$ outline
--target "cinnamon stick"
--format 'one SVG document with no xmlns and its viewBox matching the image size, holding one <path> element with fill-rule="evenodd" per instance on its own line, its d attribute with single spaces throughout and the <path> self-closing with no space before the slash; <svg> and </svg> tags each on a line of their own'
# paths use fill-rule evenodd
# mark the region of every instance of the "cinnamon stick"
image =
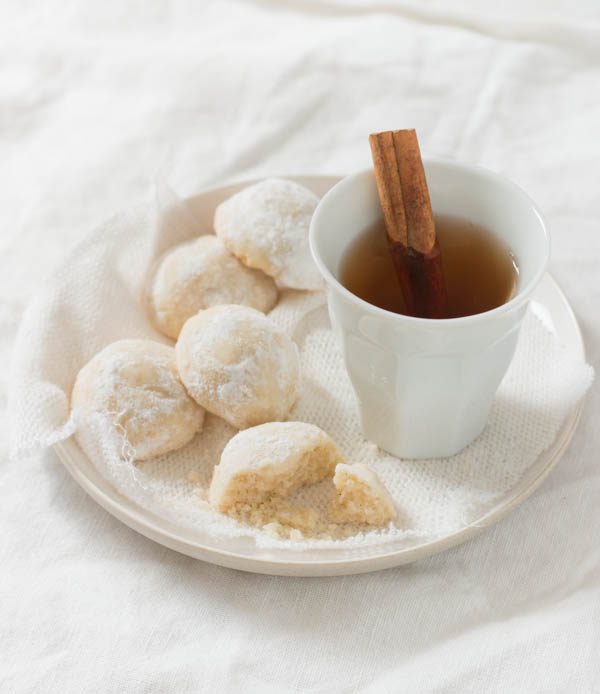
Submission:
<svg viewBox="0 0 600 694">
<path fill-rule="evenodd" d="M 408 313 L 414 316 L 428 318 L 443 318 L 447 316 L 447 303 L 442 271 L 441 260 L 427 183 L 415 129 L 378 132 L 369 136 L 379 196 L 384 218 L 389 247 Z"/>
</svg>

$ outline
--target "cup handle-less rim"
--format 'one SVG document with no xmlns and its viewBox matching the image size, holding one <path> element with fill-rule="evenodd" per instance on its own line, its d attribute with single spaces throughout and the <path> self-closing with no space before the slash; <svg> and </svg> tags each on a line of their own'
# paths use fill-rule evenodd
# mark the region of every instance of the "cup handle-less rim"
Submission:
<svg viewBox="0 0 600 694">
<path fill-rule="evenodd" d="M 312 217 L 309 232 L 309 245 L 313 259 L 328 285 L 357 307 L 386 319 L 395 321 L 399 325 L 412 325 L 430 328 L 459 328 L 473 323 L 493 320 L 502 315 L 518 309 L 530 299 L 531 295 L 546 271 L 550 253 L 550 237 L 544 217 L 533 199 L 519 186 L 506 177 L 481 166 L 461 164 L 451 160 L 427 157 L 423 159 L 426 167 L 431 164 L 457 171 L 473 173 L 508 188 L 526 200 L 537 217 L 543 234 L 543 243 L 540 247 L 540 264 L 532 278 L 507 302 L 495 308 L 485 312 L 457 318 L 439 319 L 421 318 L 394 313 L 373 305 L 358 297 L 343 286 L 329 269 L 321 257 L 318 248 L 318 231 L 323 210 L 329 198 L 339 193 L 341 188 L 350 186 L 359 178 L 373 175 L 373 170 L 368 168 L 346 177 L 336 184 L 323 196 Z"/>
</svg>

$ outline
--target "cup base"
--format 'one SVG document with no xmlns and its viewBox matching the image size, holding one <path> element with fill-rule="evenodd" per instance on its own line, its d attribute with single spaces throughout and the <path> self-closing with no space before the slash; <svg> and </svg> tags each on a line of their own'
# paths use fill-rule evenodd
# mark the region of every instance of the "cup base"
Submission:
<svg viewBox="0 0 600 694">
<path fill-rule="evenodd" d="M 396 458 L 408 460 L 417 460 L 443 458 L 451 457 L 459 453 L 476 440 L 483 432 L 487 423 L 487 415 L 482 423 L 478 423 L 475 432 L 471 429 L 462 436 L 451 440 L 441 440 L 433 436 L 427 441 L 411 441 L 406 438 L 395 437 L 393 441 L 381 436 L 382 432 L 363 425 L 362 430 L 366 439 L 374 443 L 382 450 Z"/>
</svg>

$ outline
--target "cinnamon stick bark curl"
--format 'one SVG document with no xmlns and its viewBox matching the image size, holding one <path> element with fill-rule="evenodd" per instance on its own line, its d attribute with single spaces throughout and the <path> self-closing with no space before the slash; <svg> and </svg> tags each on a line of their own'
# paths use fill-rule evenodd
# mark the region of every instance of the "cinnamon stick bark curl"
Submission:
<svg viewBox="0 0 600 694">
<path fill-rule="evenodd" d="M 380 202 L 384 218 L 389 247 L 408 312 L 412 315 L 427 318 L 443 318 L 447 316 L 447 302 L 442 271 L 441 259 L 427 183 L 415 129 L 390 131 L 373 134 L 369 136 Z"/>
</svg>

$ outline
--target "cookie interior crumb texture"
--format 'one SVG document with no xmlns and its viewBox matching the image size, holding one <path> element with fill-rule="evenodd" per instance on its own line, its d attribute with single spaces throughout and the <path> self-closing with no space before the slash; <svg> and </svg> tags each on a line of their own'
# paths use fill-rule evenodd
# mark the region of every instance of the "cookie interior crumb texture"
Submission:
<svg viewBox="0 0 600 694">
<path fill-rule="evenodd" d="M 366 526 L 384 525 L 395 518 L 394 506 L 390 496 L 373 471 L 363 465 L 346 465 L 337 447 L 327 434 L 314 425 L 298 422 L 273 422 L 245 430 L 232 438 L 223 451 L 221 461 L 214 471 L 209 493 L 210 504 L 215 510 L 228 515 L 245 524 L 261 528 L 272 536 L 297 541 L 305 539 L 339 539 L 362 532 Z M 317 484 L 327 479 L 328 496 L 334 495 L 335 504 L 330 507 L 329 516 L 318 508 L 294 503 L 293 495 L 302 487 Z"/>
<path fill-rule="evenodd" d="M 316 483 L 333 475 L 336 464 L 344 460 L 335 444 L 326 433 L 314 425 L 301 422 L 271 422 L 242 431 L 232 438 L 223 451 L 220 462 L 215 468 L 210 488 L 210 502 L 213 508 L 223 513 L 233 512 L 238 514 L 247 506 L 255 506 L 268 501 L 274 497 L 285 498 L 302 486 Z M 267 505 L 264 513 L 272 515 L 272 506 Z"/>
<path fill-rule="evenodd" d="M 337 465 L 333 481 L 335 488 L 329 511 L 332 520 L 339 523 L 365 523 L 369 525 L 382 526 L 396 519 L 397 515 L 392 498 L 373 470 L 363 464 L 346 465 L 342 463 Z"/>
</svg>

